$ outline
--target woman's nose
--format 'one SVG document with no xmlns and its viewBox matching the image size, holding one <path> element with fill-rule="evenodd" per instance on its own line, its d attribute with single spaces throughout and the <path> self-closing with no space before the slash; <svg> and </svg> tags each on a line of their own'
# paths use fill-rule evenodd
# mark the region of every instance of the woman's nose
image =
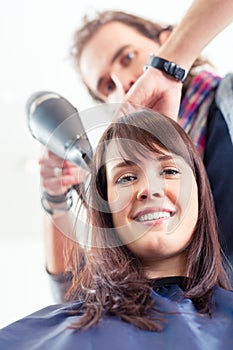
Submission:
<svg viewBox="0 0 233 350">
<path fill-rule="evenodd" d="M 157 198 L 161 198 L 163 197 L 165 192 L 164 189 L 164 180 L 162 179 L 155 180 L 155 178 L 152 182 L 146 181 L 143 183 L 139 184 L 139 188 L 137 194 L 137 199 L 139 200 L 152 199 Z"/>
</svg>

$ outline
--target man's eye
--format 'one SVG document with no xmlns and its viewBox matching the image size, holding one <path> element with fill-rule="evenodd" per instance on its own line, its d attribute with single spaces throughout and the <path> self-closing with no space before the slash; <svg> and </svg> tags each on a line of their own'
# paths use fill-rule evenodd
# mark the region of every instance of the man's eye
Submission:
<svg viewBox="0 0 233 350">
<path fill-rule="evenodd" d="M 169 176 L 174 177 L 180 174 L 180 171 L 178 169 L 172 168 L 165 168 L 167 169 L 163 169 L 161 173 L 161 175 L 165 176 Z"/>
<path fill-rule="evenodd" d="M 134 57 L 135 55 L 135 53 L 133 52 L 131 52 L 129 53 L 123 57 L 122 62 L 123 65 L 128 65 Z"/>
<path fill-rule="evenodd" d="M 115 87 L 115 83 L 112 81 L 110 81 L 106 83 L 105 88 L 105 94 L 107 94 L 107 95 L 113 91 L 114 91 Z"/>
<path fill-rule="evenodd" d="M 132 182 L 136 179 L 136 176 L 132 175 L 125 175 L 117 179 L 116 183 L 119 184 L 124 184 Z"/>
</svg>

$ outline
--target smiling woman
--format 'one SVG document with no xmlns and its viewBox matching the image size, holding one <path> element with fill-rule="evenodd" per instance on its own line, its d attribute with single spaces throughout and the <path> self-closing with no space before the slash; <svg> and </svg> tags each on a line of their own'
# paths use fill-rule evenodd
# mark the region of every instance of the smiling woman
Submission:
<svg viewBox="0 0 233 350">
<path fill-rule="evenodd" d="M 116 249 L 119 263 L 118 270 L 122 271 L 121 261 L 125 263 L 125 250 L 137 262 L 148 277 L 161 277 L 179 275 L 190 277 L 189 295 L 198 290 L 194 298 L 202 299 L 203 295 L 199 294 L 200 290 L 204 290 L 206 296 L 206 284 L 222 283 L 217 269 L 222 269 L 219 244 L 217 234 L 215 213 L 203 164 L 187 134 L 175 123 L 161 115 L 148 110 L 141 110 L 129 115 L 107 129 L 101 140 L 97 150 L 90 189 L 90 200 L 91 206 L 90 219 L 95 228 L 94 243 L 97 249 L 92 251 L 89 263 L 93 264 L 93 253 L 95 263 L 99 257 L 104 260 L 95 267 L 89 271 L 99 271 L 100 267 L 110 269 L 110 260 L 106 261 L 106 252 L 97 248 L 104 247 L 111 253 Z M 114 257 L 112 269 L 117 270 L 116 261 Z M 80 279 L 77 285 L 83 283 Z M 209 308 L 206 303 L 204 309 Z M 137 275 L 134 280 L 139 280 Z M 104 267 L 105 263 L 109 265 Z"/>
<path fill-rule="evenodd" d="M 81 271 L 77 259 L 79 252 L 79 243 L 71 240 L 67 249 L 68 257 L 67 264 L 73 275 L 73 283 L 66 297 L 71 303 L 52 306 L 27 317 L 7 327 L 0 332 L 0 347 L 10 349 L 32 349 L 71 349 L 78 345 L 84 348 L 107 349 L 114 344 L 114 349 L 153 349 L 157 346 L 168 348 L 176 335 L 176 341 L 172 347 L 177 350 L 183 346 L 199 350 L 210 348 L 216 350 L 220 348 L 231 349 L 233 338 L 233 295 L 223 262 L 219 242 L 213 202 L 203 164 L 189 137 L 177 123 L 155 112 L 144 109 L 134 111 L 111 124 L 104 133 L 98 145 L 91 169 L 91 177 L 87 191 L 83 192 L 88 212 L 88 221 L 92 235 L 91 245 L 84 249 L 84 263 Z"/>
</svg>

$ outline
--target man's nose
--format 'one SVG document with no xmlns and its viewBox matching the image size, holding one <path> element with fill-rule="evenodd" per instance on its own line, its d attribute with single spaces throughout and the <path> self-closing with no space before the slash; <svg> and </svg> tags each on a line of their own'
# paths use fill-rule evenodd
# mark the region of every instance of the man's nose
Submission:
<svg viewBox="0 0 233 350">
<path fill-rule="evenodd" d="M 113 72 L 111 74 L 111 78 L 115 84 L 116 87 L 125 95 L 133 85 L 136 82 L 137 78 L 131 73 L 118 70 L 119 71 Z"/>
</svg>

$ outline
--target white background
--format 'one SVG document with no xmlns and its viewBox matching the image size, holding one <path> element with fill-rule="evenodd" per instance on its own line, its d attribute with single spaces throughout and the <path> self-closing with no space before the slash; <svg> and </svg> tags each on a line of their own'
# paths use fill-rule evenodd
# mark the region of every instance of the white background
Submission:
<svg viewBox="0 0 233 350">
<path fill-rule="evenodd" d="M 60 93 L 81 110 L 90 107 L 93 103 L 80 83 L 77 75 L 69 59 L 68 54 L 73 32 L 79 25 L 81 17 L 86 13 L 92 13 L 96 10 L 111 9 L 124 10 L 169 24 L 176 24 L 192 2 L 185 0 L 136 0 L 132 1 L 120 0 L 103 1 L 89 0 L 82 1 L 74 0 L 0 0 L 0 129 L 1 133 L 0 142 L 1 175 L 0 188 L 0 211 L 1 215 L 0 246 L 0 328 L 11 322 L 53 302 L 46 274 L 44 268 L 44 257 L 42 223 L 42 212 L 39 199 L 40 185 L 37 162 L 39 151 L 39 146 L 29 133 L 26 122 L 25 103 L 28 97 L 34 92 L 40 90 L 50 90 Z M 204 53 L 216 66 L 218 73 L 223 74 L 233 70 L 233 54 L 232 48 L 233 26 L 231 25 L 210 44 Z"/>
</svg>

